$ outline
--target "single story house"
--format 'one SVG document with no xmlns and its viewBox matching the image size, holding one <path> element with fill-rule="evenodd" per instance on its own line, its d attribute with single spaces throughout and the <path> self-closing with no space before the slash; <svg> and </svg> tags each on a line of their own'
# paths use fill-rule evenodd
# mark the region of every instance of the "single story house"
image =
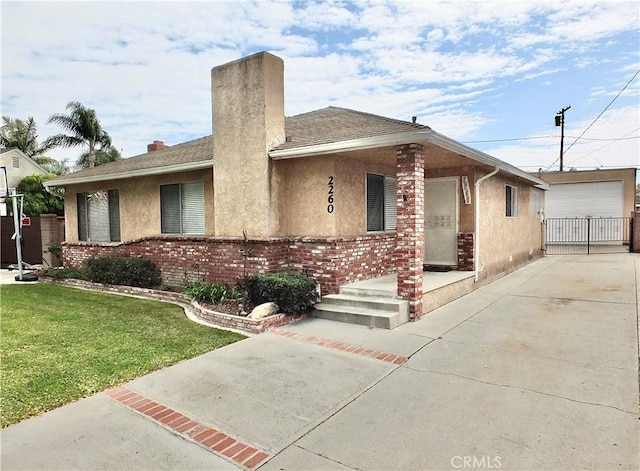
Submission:
<svg viewBox="0 0 640 471">
<path fill-rule="evenodd" d="M 318 280 L 325 301 L 344 286 L 383 279 L 393 284 L 389 296 L 404 302 L 399 323 L 418 318 L 424 313 L 471 290 L 480 283 L 497 278 L 543 255 L 541 215 L 546 181 L 449 138 L 415 121 L 402 121 L 334 106 L 284 118 L 284 63 L 279 57 L 263 52 L 212 68 L 213 135 L 169 147 L 156 140 L 144 154 L 56 178 L 47 185 L 65 187 L 66 239 L 62 252 L 65 266 L 76 266 L 90 257 L 107 254 L 123 254 L 150 258 L 160 267 L 165 283 L 179 284 L 196 279 L 233 283 L 245 274 L 261 271 L 302 270 Z M 438 297 L 427 284 L 448 269 L 447 275 L 457 287 Z"/>
</svg>

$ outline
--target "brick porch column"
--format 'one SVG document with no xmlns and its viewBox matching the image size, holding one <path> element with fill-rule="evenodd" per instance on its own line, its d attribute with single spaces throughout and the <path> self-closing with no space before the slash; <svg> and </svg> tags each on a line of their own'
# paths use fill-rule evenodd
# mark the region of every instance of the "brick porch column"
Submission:
<svg viewBox="0 0 640 471">
<path fill-rule="evenodd" d="M 397 231 L 395 255 L 397 267 L 397 294 L 401 298 L 409 301 L 409 312 L 411 320 L 418 320 L 422 314 L 424 243 L 424 150 L 422 145 L 416 144 L 405 144 L 397 147 Z"/>
</svg>

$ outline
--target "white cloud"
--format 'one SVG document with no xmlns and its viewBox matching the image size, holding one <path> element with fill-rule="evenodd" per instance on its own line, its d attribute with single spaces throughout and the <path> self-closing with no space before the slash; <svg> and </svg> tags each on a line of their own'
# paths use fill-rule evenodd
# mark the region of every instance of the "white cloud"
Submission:
<svg viewBox="0 0 640 471">
<path fill-rule="evenodd" d="M 272 51 L 285 59 L 286 113 L 292 115 L 331 105 L 347 107 L 407 120 L 412 116 L 453 138 L 491 139 L 523 135 L 524 118 L 496 126 L 501 107 L 513 107 L 513 103 L 500 102 L 518 97 L 520 109 L 535 108 L 539 100 L 549 100 L 552 109 L 565 97 L 554 95 L 555 84 L 576 81 L 570 91 L 586 106 L 572 110 L 578 121 L 587 123 L 593 118 L 589 103 L 596 107 L 617 91 L 638 67 L 638 13 L 637 2 L 531 1 L 366 1 L 358 2 L 261 0 L 257 1 L 28 3 L 2 2 L 2 113 L 15 117 L 35 117 L 42 138 L 59 130 L 44 123 L 50 114 L 63 111 L 67 101 L 76 100 L 95 108 L 117 146 L 127 155 L 139 154 L 154 138 L 173 143 L 211 133 L 210 68 L 260 50 Z M 528 143 L 494 149 L 501 154 L 527 155 L 522 162 L 553 160 L 553 141 L 545 147 Z M 612 107 L 632 106 L 629 101 L 639 94 L 635 85 Z M 531 123 L 524 133 L 538 136 L 532 116 L 525 116 Z M 77 151 L 58 151 L 53 156 L 77 156 Z M 582 143 L 570 152 L 587 149 Z"/>
</svg>

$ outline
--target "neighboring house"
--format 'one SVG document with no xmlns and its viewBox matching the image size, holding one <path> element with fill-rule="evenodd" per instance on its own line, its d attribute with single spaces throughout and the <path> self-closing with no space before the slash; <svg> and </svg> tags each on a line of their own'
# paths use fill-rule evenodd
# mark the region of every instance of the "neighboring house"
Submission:
<svg viewBox="0 0 640 471">
<path fill-rule="evenodd" d="M 64 265 L 75 267 L 90 257 L 107 254 L 135 255 L 150 258 L 160 267 L 165 283 L 176 285 L 198 278 L 233 283 L 247 273 L 290 270 L 304 271 L 317 278 L 324 294 L 336 293 L 342 285 L 364 280 L 392 279 L 392 296 L 405 301 L 403 323 L 473 289 L 477 282 L 487 282 L 515 269 L 542 255 L 541 213 L 546 182 L 502 161 L 461 144 L 422 125 L 332 106 L 285 119 L 283 60 L 268 53 L 260 53 L 212 69 L 213 135 L 169 147 L 156 140 L 148 153 L 56 178 L 46 185 L 65 187 L 66 243 L 63 248 Z M 435 280 L 440 275 L 451 276 L 457 286 L 439 294 L 429 290 L 427 280 Z M 455 270 L 446 274 L 422 271 L 424 267 L 431 270 Z"/>
<path fill-rule="evenodd" d="M 5 167 L 7 174 L 7 181 L 9 189 L 17 187 L 18 185 L 25 177 L 36 174 L 46 174 L 50 173 L 35 161 L 20 150 L 15 148 L 8 149 L 3 147 L 0 151 L 0 167 Z"/>
</svg>

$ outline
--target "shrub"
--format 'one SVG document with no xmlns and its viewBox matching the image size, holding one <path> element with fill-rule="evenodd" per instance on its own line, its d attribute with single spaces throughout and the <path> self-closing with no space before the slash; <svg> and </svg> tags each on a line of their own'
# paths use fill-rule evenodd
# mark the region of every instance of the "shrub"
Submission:
<svg viewBox="0 0 640 471">
<path fill-rule="evenodd" d="M 297 273 L 271 273 L 269 274 L 259 274 L 248 277 L 246 284 L 250 301 L 256 304 L 260 304 L 272 301 L 277 304 L 281 312 L 289 314 L 298 314 L 307 312 L 311 310 L 318 299 L 316 288 L 316 282 L 313 278 Z"/>
<path fill-rule="evenodd" d="M 227 285 L 225 284 L 200 282 L 199 280 L 195 282 L 189 282 L 185 289 L 185 294 L 190 297 L 196 300 L 216 304 L 221 303 L 227 300 L 238 298 L 238 294 Z"/>
<path fill-rule="evenodd" d="M 70 279 L 80 279 L 85 280 L 87 279 L 87 275 L 84 270 L 72 268 L 47 268 L 39 271 L 39 275 L 46 277 L 49 277 L 55 280 Z"/>
<path fill-rule="evenodd" d="M 158 286 L 161 282 L 160 272 L 153 262 L 147 259 L 130 257 L 105 256 L 87 260 L 86 266 L 88 279 L 93 282 L 148 288 Z"/>
</svg>

